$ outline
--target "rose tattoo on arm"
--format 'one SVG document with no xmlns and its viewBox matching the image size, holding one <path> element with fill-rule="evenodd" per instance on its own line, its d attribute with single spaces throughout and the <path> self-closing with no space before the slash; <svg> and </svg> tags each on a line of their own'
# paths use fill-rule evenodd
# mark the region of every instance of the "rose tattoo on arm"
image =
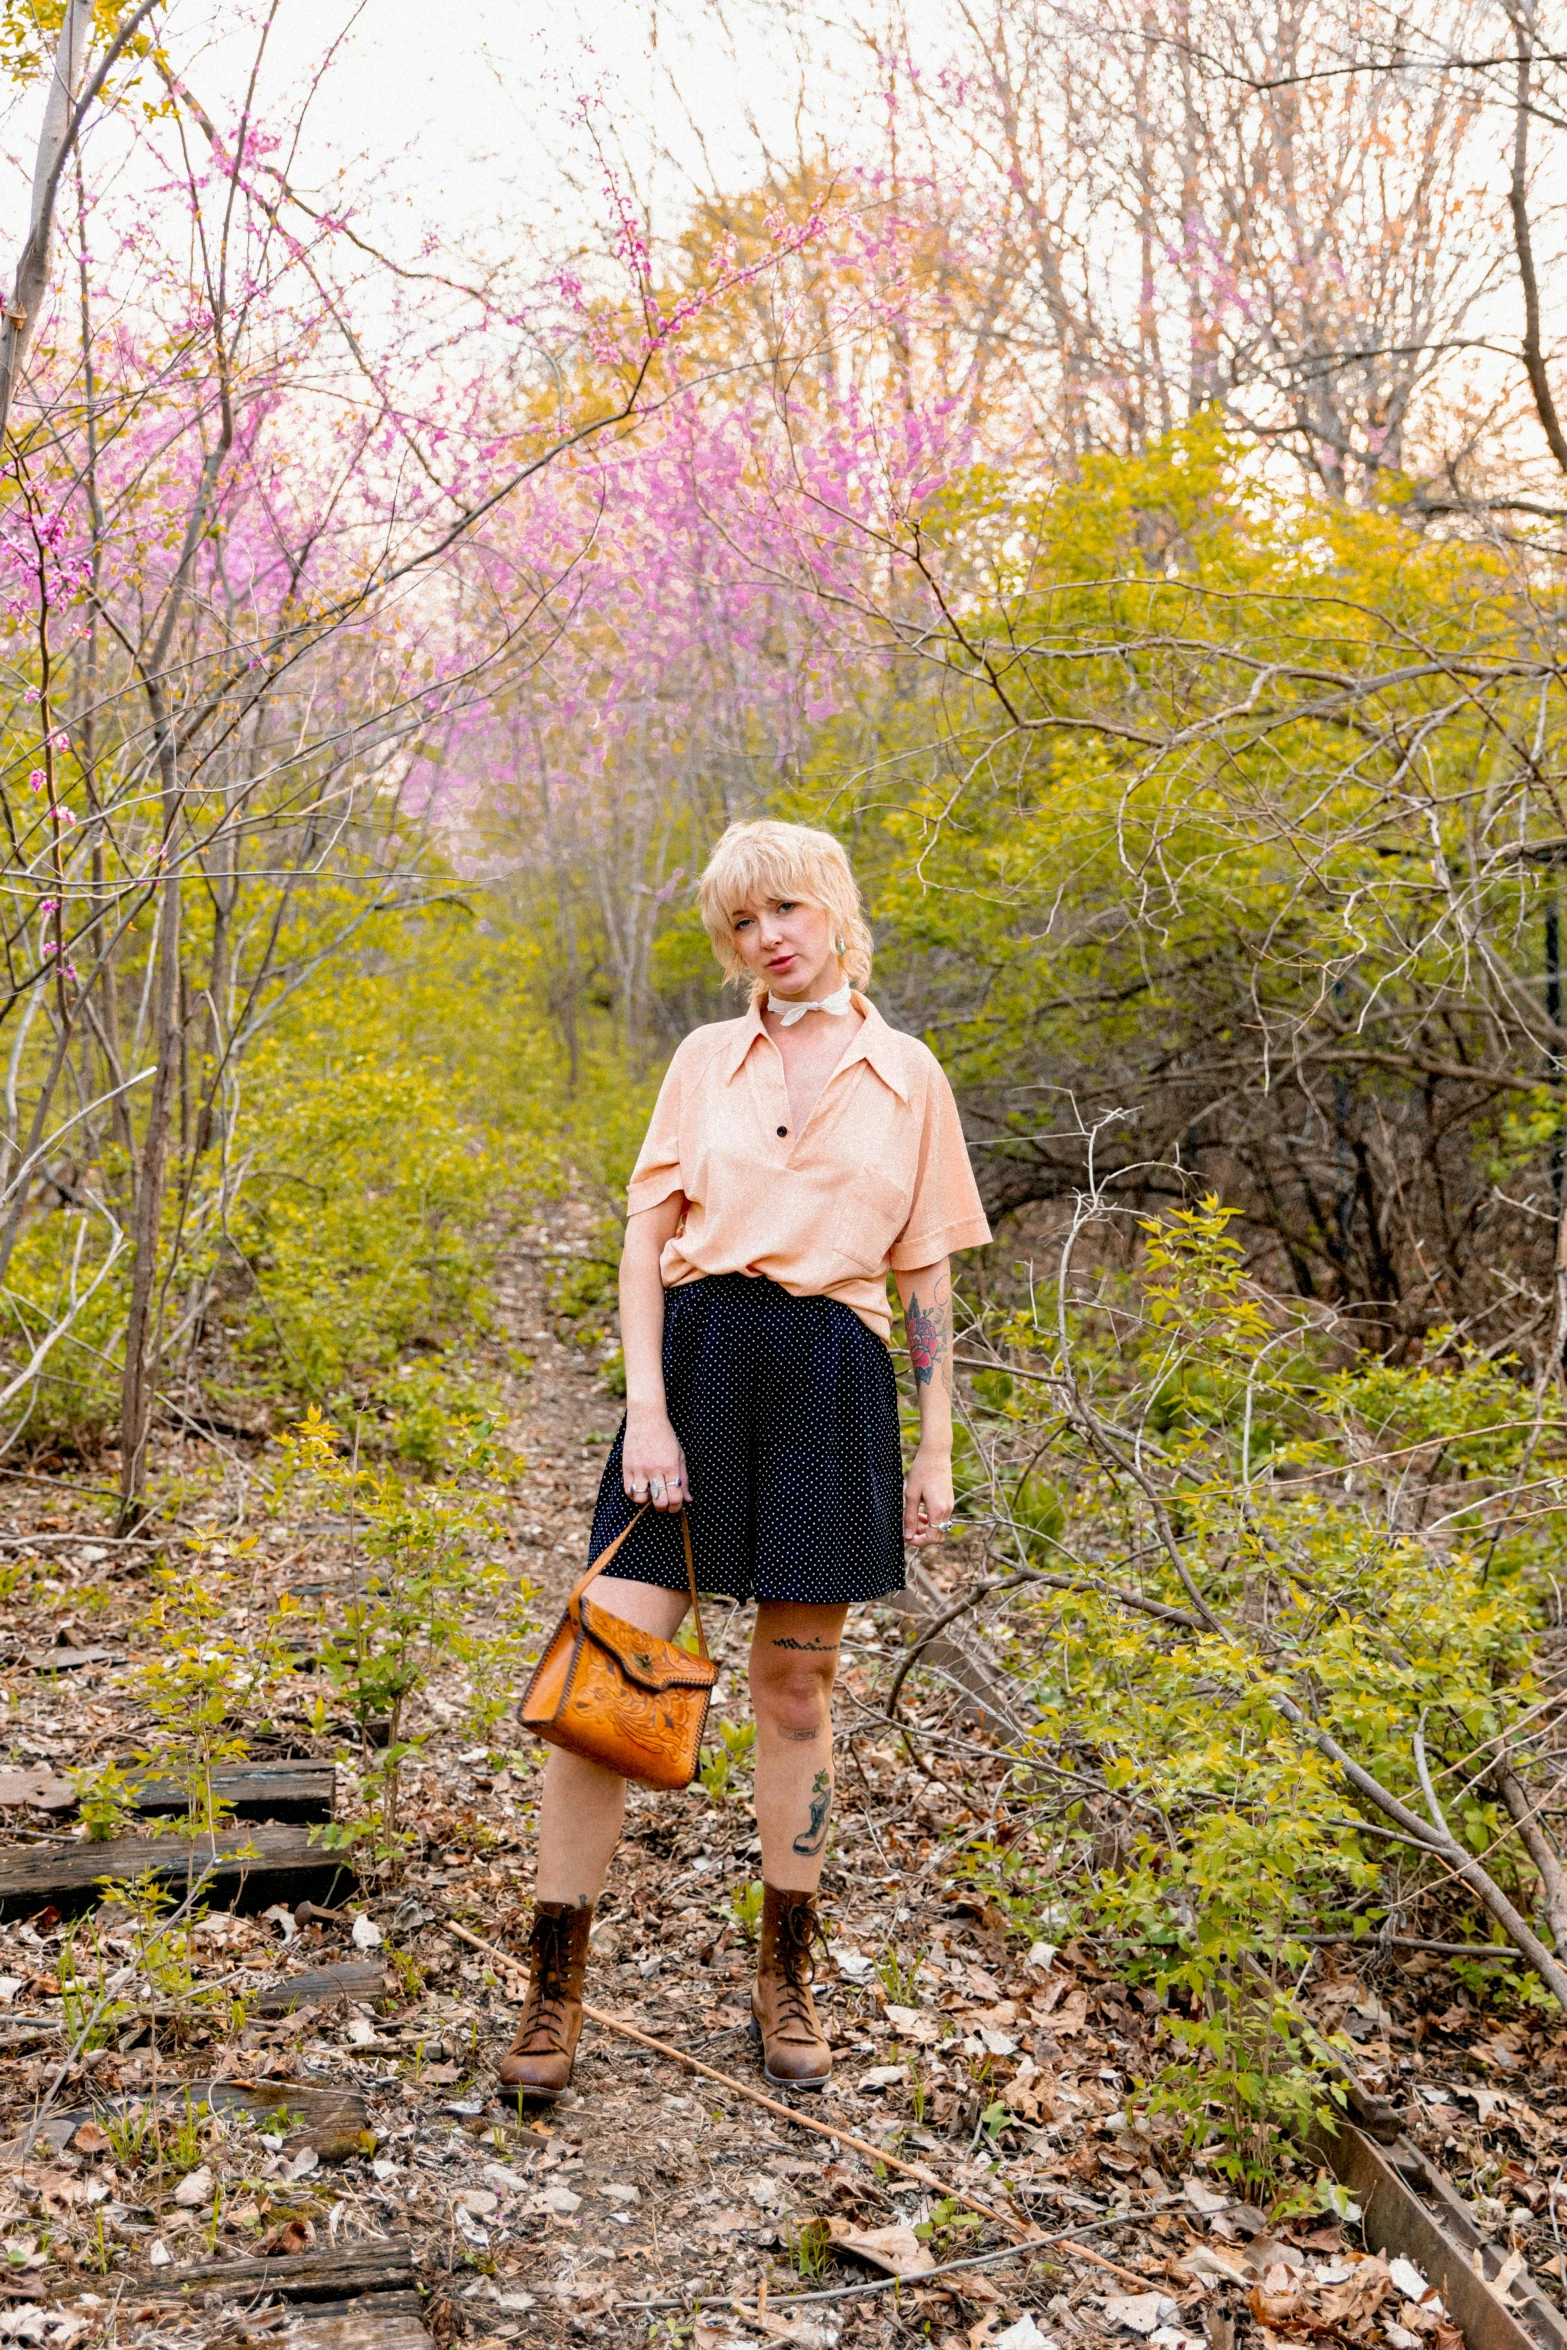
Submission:
<svg viewBox="0 0 1567 2350">
<path fill-rule="evenodd" d="M 949 1337 L 949 1319 L 947 1306 L 934 1300 L 929 1306 L 922 1304 L 917 1293 L 910 1293 L 905 1312 L 907 1338 L 916 1387 L 932 1383 L 939 1369 L 946 1380 Z"/>
</svg>

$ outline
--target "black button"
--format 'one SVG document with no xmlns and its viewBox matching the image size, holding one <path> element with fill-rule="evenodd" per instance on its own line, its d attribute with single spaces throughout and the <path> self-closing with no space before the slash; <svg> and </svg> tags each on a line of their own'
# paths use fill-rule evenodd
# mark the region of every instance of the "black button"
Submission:
<svg viewBox="0 0 1567 2350">
<path fill-rule="evenodd" d="M 778 1137 L 786 1137 L 788 1130 L 786 1126 L 780 1125 L 777 1130 Z"/>
</svg>

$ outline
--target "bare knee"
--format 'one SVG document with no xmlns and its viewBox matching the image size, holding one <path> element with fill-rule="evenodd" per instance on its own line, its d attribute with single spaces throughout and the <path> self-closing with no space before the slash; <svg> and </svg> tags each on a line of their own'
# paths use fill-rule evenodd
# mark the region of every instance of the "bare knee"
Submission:
<svg viewBox="0 0 1567 2350">
<path fill-rule="evenodd" d="M 759 1647 L 752 1651 L 750 1674 L 751 1697 L 758 1724 L 788 1739 L 805 1740 L 818 1736 L 831 1720 L 830 1702 L 836 1667 L 836 1655 L 820 1656 L 766 1650 Z"/>
<path fill-rule="evenodd" d="M 816 1740 L 830 1723 L 831 1677 L 818 1674 L 794 1674 L 768 1677 L 760 1683 L 754 1672 L 751 1685 L 753 1705 L 759 1727 L 787 1740 L 803 1742 Z"/>
</svg>

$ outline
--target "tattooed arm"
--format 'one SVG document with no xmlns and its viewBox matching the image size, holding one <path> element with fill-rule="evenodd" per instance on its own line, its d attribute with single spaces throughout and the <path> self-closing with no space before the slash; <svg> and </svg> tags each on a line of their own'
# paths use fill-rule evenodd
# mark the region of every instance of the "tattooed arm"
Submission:
<svg viewBox="0 0 1567 2350">
<path fill-rule="evenodd" d="M 932 1265 L 895 1275 L 902 1304 L 920 1417 L 920 1448 L 905 1484 L 905 1538 L 917 1544 L 939 1540 L 940 1530 L 952 1517 L 952 1340 L 950 1264 L 945 1257 Z"/>
</svg>

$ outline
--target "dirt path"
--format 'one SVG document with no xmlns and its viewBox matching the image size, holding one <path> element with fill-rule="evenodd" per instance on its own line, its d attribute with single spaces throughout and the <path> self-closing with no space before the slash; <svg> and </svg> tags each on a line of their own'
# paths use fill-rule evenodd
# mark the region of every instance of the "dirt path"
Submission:
<svg viewBox="0 0 1567 2350">
<path fill-rule="evenodd" d="M 261 2255 L 292 2262 L 411 2259 L 426 2325 L 441 2342 L 645 2341 L 880 2345 L 916 2335 L 946 2350 L 1023 2350 L 1154 2337 L 1156 2350 L 1252 2332 L 1264 2349 L 1321 2335 L 1407 2350 L 1423 2328 L 1333 2220 L 1276 2225 L 1234 2203 L 1174 2126 L 1128 2126 L 1134 2083 L 1153 2069 L 1158 2000 L 1126 1991 L 1081 1947 L 1028 1946 L 952 1872 L 957 1830 L 1002 1844 L 1032 1832 L 1022 1794 L 934 1683 L 917 1695 L 915 1739 L 890 1731 L 877 1698 L 905 1630 L 891 1611 L 851 1616 L 841 1697 L 840 1813 L 823 1886 L 832 1944 L 820 1984 L 838 2072 L 811 2112 L 933 2169 L 955 2190 L 950 2202 L 589 2026 L 572 2095 L 547 2115 L 520 2114 L 494 2091 L 491 2064 L 513 2029 L 515 1985 L 447 1931 L 452 1921 L 515 1949 L 527 1929 L 531 1826 L 543 1751 L 470 1742 L 458 1674 L 432 1692 L 437 1727 L 408 1774 L 421 1847 L 402 1878 L 322 1914 L 300 1905 L 210 1920 L 157 1974 L 124 1899 L 99 1909 L 94 1939 L 43 1909 L 0 1928 L 0 2234 L 0 2341 L 230 2344 L 273 2336 L 285 2318 L 239 2270 L 179 2293 L 185 2270 Z M 671 1797 L 632 1792 L 625 1843 L 596 1924 L 592 2000 L 737 2078 L 755 2080 L 746 2026 L 745 1890 L 759 1871 L 743 1755 L 729 1780 Z M 0 1611 L 6 1760 L 36 1771 L 131 1752 L 144 1729 L 133 1698 L 140 1555 L 105 1544 L 92 1504 L 47 1498 L 26 1513 L 36 1553 Z M 1344 1971 L 1335 2009 L 1419 2116 L 1440 2116 L 1433 2151 L 1492 2168 L 1512 2227 L 1544 2260 L 1562 2047 L 1547 2021 L 1500 2028 L 1455 2000 L 1440 2017 Z M 579 1567 L 603 1458 L 620 1414 L 591 1354 L 560 1335 L 545 1305 L 545 1259 L 588 1238 L 586 1211 L 568 1211 L 521 1240 L 501 1286 L 502 1339 L 534 1364 L 512 1391 L 525 1470 L 511 1507 L 509 1558 L 540 1587 L 543 1618 Z M 213 1465 L 197 1488 L 186 1518 L 239 1573 L 248 1620 L 302 1580 L 330 1597 L 346 1572 L 340 1527 L 246 1517 L 236 1532 L 245 1464 Z M 866 2296 L 876 2271 L 829 2235 L 892 2229 L 900 2258 L 948 2261 L 1008 2240 L 959 2208 L 965 2194 L 1029 2215 L 1048 2233 L 1091 2224 L 1100 2249 L 1157 2291 L 1153 2304 L 1061 2247 Z M 334 1693 L 303 1655 L 267 1759 L 352 1756 L 326 1718 Z M 384 1965 L 385 1987 L 275 2012 L 307 1972 Z M 718 1723 L 744 1725 L 743 1621 L 721 1613 Z M 119 2013 L 61 2073 L 91 1991 L 136 1961 Z M 69 1814 L 11 1808 L 11 1843 L 38 1855 L 74 1833 Z M 393 2350 L 391 2304 L 338 2280 L 367 2350 Z M 1441 2079 L 1489 2064 L 1494 2085 L 1471 2126 Z M 56 1673 L 28 1661 L 62 1636 L 109 1653 Z M 25 2157 L 18 2143 L 49 2097 L 49 2128 Z"/>
</svg>

